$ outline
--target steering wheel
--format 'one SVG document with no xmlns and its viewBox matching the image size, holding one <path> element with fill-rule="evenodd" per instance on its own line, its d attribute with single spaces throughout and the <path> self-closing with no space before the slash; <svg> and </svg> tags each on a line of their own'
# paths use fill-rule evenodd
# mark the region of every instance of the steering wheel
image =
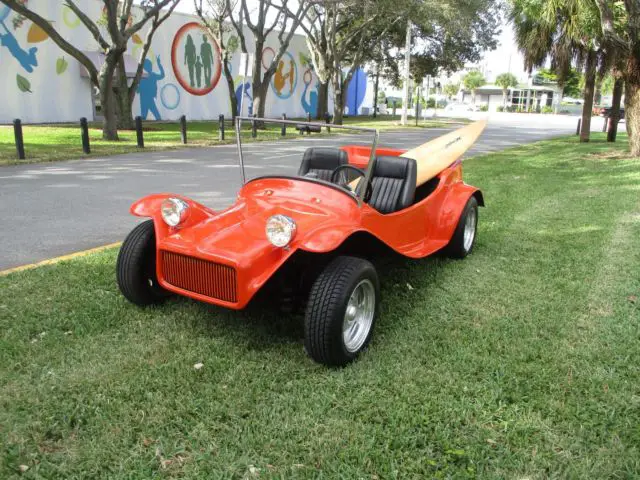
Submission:
<svg viewBox="0 0 640 480">
<path fill-rule="evenodd" d="M 331 175 L 331 182 L 336 183 L 341 186 L 351 191 L 350 187 L 349 182 L 345 183 L 337 183 L 338 178 L 338 174 L 343 170 L 352 170 L 364 179 L 366 176 L 366 172 L 361 169 L 349 164 L 341 165 L 334 169 Z M 366 191 L 364 197 L 364 201 L 368 202 L 372 194 L 373 190 L 371 181 L 370 179 L 367 183 Z M 346 177 L 343 176 L 343 180 L 346 181 Z M 357 188 L 361 187 L 359 183 Z"/>
</svg>

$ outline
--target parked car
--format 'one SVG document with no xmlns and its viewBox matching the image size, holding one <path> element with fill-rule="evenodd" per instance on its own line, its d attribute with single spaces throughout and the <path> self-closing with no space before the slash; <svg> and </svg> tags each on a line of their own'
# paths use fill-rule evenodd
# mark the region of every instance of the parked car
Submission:
<svg viewBox="0 0 640 480">
<path fill-rule="evenodd" d="M 611 115 L 612 107 L 605 107 L 600 111 L 599 115 L 603 117 L 610 117 Z M 620 119 L 624 119 L 625 117 L 625 111 L 623 107 L 620 107 L 619 111 L 620 113 Z"/>
<path fill-rule="evenodd" d="M 462 113 L 477 112 L 481 110 L 477 105 L 465 103 L 449 103 L 444 109 L 445 112 L 454 113 Z"/>
<path fill-rule="evenodd" d="M 416 159 L 401 157 L 407 150 L 377 147 L 377 130 L 359 128 L 375 134 L 372 146 L 353 145 L 340 148 L 310 148 L 303 154 L 297 175 L 284 175 L 276 167 L 273 173 L 246 181 L 241 143 L 238 139 L 240 168 L 243 184 L 233 205 L 221 211 L 216 211 L 182 195 L 165 193 L 146 196 L 131 205 L 131 214 L 149 219 L 134 228 L 124 241 L 117 260 L 117 280 L 121 293 L 134 304 L 143 306 L 160 303 L 170 295 L 179 295 L 235 310 L 243 309 L 261 291 L 269 298 L 306 305 L 304 321 L 304 348 L 315 361 L 332 366 L 342 366 L 356 358 L 369 344 L 380 309 L 380 279 L 372 261 L 382 251 L 393 251 L 415 260 L 442 251 L 454 258 L 465 258 L 475 244 L 479 205 L 484 206 L 482 192 L 462 181 L 462 164 L 457 160 L 418 187 Z M 349 128 L 332 124 L 331 128 Z M 239 139 L 239 121 L 236 126 Z"/>
</svg>

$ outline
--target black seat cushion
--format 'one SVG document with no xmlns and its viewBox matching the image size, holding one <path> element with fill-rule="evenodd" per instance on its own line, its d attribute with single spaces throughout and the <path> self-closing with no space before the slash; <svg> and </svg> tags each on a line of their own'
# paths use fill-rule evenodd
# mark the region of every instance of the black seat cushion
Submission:
<svg viewBox="0 0 640 480">
<path fill-rule="evenodd" d="M 348 157 L 346 152 L 337 148 L 328 148 L 324 147 L 318 148 L 313 147 L 306 150 L 304 154 L 303 159 L 298 172 L 299 176 L 311 176 L 325 181 L 330 182 L 332 173 L 337 167 L 348 163 Z"/>
<path fill-rule="evenodd" d="M 376 158 L 376 162 L 372 173 L 372 194 L 368 204 L 383 214 L 392 213 L 401 210 L 410 206 L 414 202 L 417 178 L 417 165 L 415 160 L 407 158 L 390 156 L 382 156 Z"/>
</svg>

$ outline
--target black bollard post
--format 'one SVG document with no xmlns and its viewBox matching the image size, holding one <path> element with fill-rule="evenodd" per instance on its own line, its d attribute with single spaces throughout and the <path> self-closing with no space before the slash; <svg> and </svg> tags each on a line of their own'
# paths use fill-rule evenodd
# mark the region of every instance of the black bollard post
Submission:
<svg viewBox="0 0 640 480">
<path fill-rule="evenodd" d="M 286 132 L 287 126 L 286 128 L 286 123 L 283 123 L 281 127 L 281 136 L 286 136 Z M 287 118 L 286 113 L 283 113 L 282 118 L 284 120 L 288 119 Z"/>
<path fill-rule="evenodd" d="M 255 114 L 253 115 L 254 119 L 251 120 L 252 132 L 252 138 L 257 138 L 257 124 L 255 120 L 255 119 L 257 116 L 257 114 Z"/>
<path fill-rule="evenodd" d="M 576 132 L 576 135 L 580 136 L 581 124 L 581 117 L 578 121 Z"/>
<path fill-rule="evenodd" d="M 20 160 L 24 160 L 26 158 L 25 154 L 23 134 L 21 120 L 16 118 L 13 123 L 14 127 L 14 132 L 16 148 L 18 157 Z"/>
<path fill-rule="evenodd" d="M 222 114 L 220 115 L 219 116 L 219 140 L 224 142 L 225 138 L 225 132 L 224 115 Z"/>
<path fill-rule="evenodd" d="M 330 125 L 332 117 L 331 116 L 328 111 L 325 114 L 325 122 L 327 125 L 327 133 L 331 133 L 331 129 L 329 125 Z"/>
<path fill-rule="evenodd" d="M 181 139 L 181 140 L 183 144 L 187 144 L 187 127 L 186 116 L 183 114 L 180 118 Z"/>
<path fill-rule="evenodd" d="M 83 116 L 80 120 L 81 132 L 82 146 L 84 154 L 91 154 L 89 135 L 87 118 Z"/>
<path fill-rule="evenodd" d="M 140 116 L 136 116 L 135 121 L 136 126 L 137 146 L 140 148 L 144 148 L 144 139 L 142 125 L 142 119 Z"/>
</svg>

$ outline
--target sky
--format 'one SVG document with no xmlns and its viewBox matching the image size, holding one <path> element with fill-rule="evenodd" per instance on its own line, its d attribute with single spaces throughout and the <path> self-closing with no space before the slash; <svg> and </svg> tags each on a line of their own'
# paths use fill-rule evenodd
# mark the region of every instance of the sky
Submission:
<svg viewBox="0 0 640 480">
<path fill-rule="evenodd" d="M 524 59 L 522 55 L 518 50 L 516 45 L 513 30 L 509 24 L 502 24 L 502 32 L 499 38 L 499 44 L 496 50 L 485 53 L 483 64 L 487 71 L 486 75 L 490 80 L 494 80 L 497 75 L 508 72 L 513 73 L 521 82 L 526 82 L 528 76 L 524 69 Z"/>
</svg>

